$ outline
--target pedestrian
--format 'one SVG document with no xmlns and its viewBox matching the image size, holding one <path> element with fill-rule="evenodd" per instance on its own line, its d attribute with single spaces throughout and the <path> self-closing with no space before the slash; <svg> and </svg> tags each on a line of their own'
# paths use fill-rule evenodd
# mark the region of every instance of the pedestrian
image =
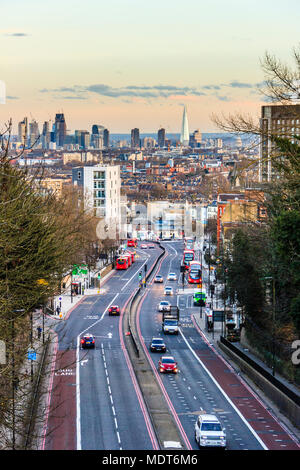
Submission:
<svg viewBox="0 0 300 470">
<path fill-rule="evenodd" d="M 58 316 L 60 312 L 60 308 L 58 305 L 56 309 L 56 313 Z"/>
<path fill-rule="evenodd" d="M 38 339 L 40 339 L 42 331 L 42 329 L 39 325 L 39 327 L 37 327 L 38 337 Z"/>
</svg>

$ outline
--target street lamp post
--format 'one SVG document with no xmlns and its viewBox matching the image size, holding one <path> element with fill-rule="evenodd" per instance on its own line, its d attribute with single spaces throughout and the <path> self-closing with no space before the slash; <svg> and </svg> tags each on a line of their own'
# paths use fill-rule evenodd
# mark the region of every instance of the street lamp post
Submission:
<svg viewBox="0 0 300 470">
<path fill-rule="evenodd" d="M 275 376 L 275 329 L 276 309 L 276 305 L 275 284 L 275 280 L 273 276 L 267 276 L 259 279 L 262 279 L 260 280 L 272 281 L 272 375 Z"/>
</svg>

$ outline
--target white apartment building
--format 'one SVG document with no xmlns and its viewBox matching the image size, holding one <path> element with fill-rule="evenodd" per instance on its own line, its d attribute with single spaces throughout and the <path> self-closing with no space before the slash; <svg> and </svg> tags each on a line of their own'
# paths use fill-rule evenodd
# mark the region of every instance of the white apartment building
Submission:
<svg viewBox="0 0 300 470">
<path fill-rule="evenodd" d="M 95 210 L 96 215 L 100 218 L 104 218 L 106 225 L 105 230 L 110 239 L 111 232 L 120 231 L 121 217 L 121 201 L 120 190 L 121 186 L 120 171 L 120 166 L 96 165 L 94 166 L 79 166 L 72 169 L 72 181 L 74 186 L 81 187 L 83 191 L 84 202 L 86 210 Z"/>
</svg>

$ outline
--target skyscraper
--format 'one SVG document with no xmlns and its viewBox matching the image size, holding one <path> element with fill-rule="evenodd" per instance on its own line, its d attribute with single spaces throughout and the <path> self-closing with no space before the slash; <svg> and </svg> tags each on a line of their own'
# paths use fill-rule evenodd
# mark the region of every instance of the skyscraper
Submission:
<svg viewBox="0 0 300 470">
<path fill-rule="evenodd" d="M 135 128 L 131 130 L 131 147 L 134 148 L 139 148 L 140 146 L 140 138 L 139 129 L 137 128 Z"/>
<path fill-rule="evenodd" d="M 162 148 L 165 146 L 165 130 L 164 128 L 160 128 L 158 131 L 158 145 L 161 149 Z"/>
<path fill-rule="evenodd" d="M 18 127 L 18 138 L 19 140 L 22 144 L 22 146 L 26 146 L 27 145 L 28 131 L 28 118 L 26 117 L 24 117 L 23 121 L 19 122 Z"/>
<path fill-rule="evenodd" d="M 184 106 L 182 122 L 182 127 L 181 132 L 180 141 L 183 146 L 188 146 L 189 144 L 189 135 L 188 120 L 187 115 L 186 106 Z"/>
<path fill-rule="evenodd" d="M 37 121 L 33 119 L 29 124 L 30 142 L 30 146 L 34 146 L 38 143 L 40 135 Z"/>
<path fill-rule="evenodd" d="M 107 148 L 109 147 L 109 131 L 108 129 L 104 129 L 103 134 L 104 143 L 104 147 Z"/>
<path fill-rule="evenodd" d="M 65 120 L 64 115 L 63 113 L 57 113 L 55 117 L 55 127 L 56 145 L 59 147 L 63 147 L 64 143 L 65 143 L 66 129 L 66 124 Z"/>
</svg>

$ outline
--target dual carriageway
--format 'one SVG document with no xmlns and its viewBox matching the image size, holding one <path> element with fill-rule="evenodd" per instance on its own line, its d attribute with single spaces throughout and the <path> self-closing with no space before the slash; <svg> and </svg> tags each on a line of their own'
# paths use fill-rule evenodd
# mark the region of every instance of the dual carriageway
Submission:
<svg viewBox="0 0 300 470">
<path fill-rule="evenodd" d="M 163 448 L 150 415 L 126 347 L 126 324 L 123 320 L 131 300 L 139 284 L 139 274 L 146 266 L 149 272 L 154 265 L 154 270 L 147 283 L 136 312 L 136 328 L 140 346 L 143 350 L 173 420 L 177 427 L 183 449 L 198 450 L 194 434 L 195 421 L 200 412 L 214 413 L 226 429 L 228 450 L 300 449 L 296 439 L 231 367 L 206 339 L 197 322 L 200 307 L 193 307 L 188 293 L 176 293 L 181 286 L 180 267 L 183 249 L 183 241 L 162 242 L 166 252 L 160 261 L 155 263 L 162 251 L 157 244 L 154 249 L 135 249 L 139 257 L 129 270 L 123 271 L 113 271 L 102 284 L 101 295 L 87 296 L 74 308 L 66 320 L 54 325 L 56 340 L 49 391 L 48 405 L 45 411 L 45 422 L 41 449 L 50 450 L 158 450 Z M 176 272 L 178 281 L 167 282 L 175 289 L 171 303 L 180 307 L 180 332 L 179 336 L 163 335 L 161 329 L 161 314 L 157 310 L 158 303 L 164 299 L 163 290 L 169 272 Z M 179 367 L 178 375 L 159 374 L 157 367 L 160 354 L 150 352 L 149 345 L 153 336 L 163 336 L 167 349 L 167 354 L 175 357 Z M 80 349 L 80 337 L 86 333 L 92 333 L 96 342 L 96 349 L 84 350 Z M 122 313 L 115 317 L 108 315 L 109 306 L 118 304 Z M 164 284 L 153 284 L 155 274 L 161 274 L 165 280 Z"/>
</svg>

